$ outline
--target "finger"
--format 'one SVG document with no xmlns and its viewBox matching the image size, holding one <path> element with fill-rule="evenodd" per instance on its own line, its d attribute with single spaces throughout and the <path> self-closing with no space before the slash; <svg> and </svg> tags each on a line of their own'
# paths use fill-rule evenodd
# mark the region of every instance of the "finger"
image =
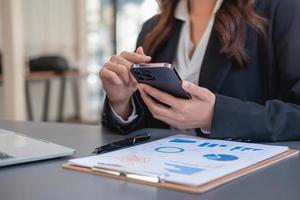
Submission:
<svg viewBox="0 0 300 200">
<path fill-rule="evenodd" d="M 134 76 L 130 73 L 130 80 L 133 85 L 138 85 L 138 83 Z"/>
<path fill-rule="evenodd" d="M 131 80 L 129 71 L 126 66 L 121 65 L 110 61 L 105 64 L 105 66 L 106 68 L 114 72 L 123 80 L 126 85 L 128 85 L 129 84 Z"/>
<path fill-rule="evenodd" d="M 142 55 L 137 53 L 133 53 L 125 51 L 121 53 L 120 56 L 130 61 L 130 62 L 137 63 L 147 63 L 151 61 L 151 57 L 150 56 Z"/>
<path fill-rule="evenodd" d="M 163 103 L 168 105 L 172 107 L 180 107 L 180 100 L 169 94 L 161 91 L 157 89 L 150 86 L 144 84 L 140 84 L 140 86 L 144 91 L 146 93 L 155 98 Z"/>
<path fill-rule="evenodd" d="M 133 63 L 120 56 L 112 56 L 111 60 L 113 61 L 111 62 L 115 62 L 124 66 L 128 69 L 128 70 L 130 81 L 133 85 L 134 86 L 138 85 L 137 84 L 137 81 L 136 80 L 130 72 L 131 66 L 132 68 Z"/>
<path fill-rule="evenodd" d="M 142 98 L 144 102 L 147 106 L 152 114 L 155 118 L 160 117 L 164 117 L 168 118 L 168 117 L 172 116 L 172 110 L 167 108 L 166 107 L 156 103 L 152 100 L 150 96 L 149 96 L 144 92 L 142 88 L 139 87 L 139 90 Z"/>
<path fill-rule="evenodd" d="M 139 88 L 140 93 L 143 100 L 148 107 L 153 116 L 153 117 L 166 123 L 170 125 L 171 126 L 176 127 L 177 122 L 176 119 L 175 120 L 173 116 L 175 116 L 173 112 L 172 113 L 170 109 L 168 109 L 169 113 L 168 111 L 169 114 L 163 113 L 165 112 L 157 113 L 159 111 L 154 111 L 153 108 L 151 104 L 157 104 Z M 160 106 L 158 103 L 157 106 Z"/>
<path fill-rule="evenodd" d="M 130 73 L 130 78 L 131 82 L 135 88 L 136 86 L 137 88 L 138 83 L 134 76 Z M 145 55 L 142 47 L 138 47 L 136 50 L 137 55 L 138 54 Z M 132 68 L 132 65 L 131 66 Z"/>
<path fill-rule="evenodd" d="M 111 57 L 111 61 L 119 64 L 123 65 L 129 69 L 130 69 L 133 64 L 133 63 L 126 59 L 120 56 L 117 56 L 115 55 Z"/>
<path fill-rule="evenodd" d="M 205 88 L 199 86 L 193 83 L 187 81 L 183 81 L 182 86 L 185 91 L 189 93 L 193 96 L 203 100 L 206 100 L 208 97 L 209 90 L 208 90 Z"/>
<path fill-rule="evenodd" d="M 145 55 L 143 48 L 143 46 L 142 48 L 141 46 L 137 48 L 136 53 L 138 54 Z"/>
<path fill-rule="evenodd" d="M 174 127 L 178 127 L 179 121 L 178 123 L 178 118 L 175 111 L 172 109 L 167 109 L 159 104 L 156 104 L 139 86 L 139 90 L 141 94 L 141 96 L 145 103 L 148 107 L 153 116 L 153 117 L 166 123 Z M 159 106 L 159 108 L 155 108 L 155 106 Z M 161 110 L 159 109 L 160 107 L 161 109 Z"/>
<path fill-rule="evenodd" d="M 111 83 L 116 85 L 120 85 L 123 84 L 122 80 L 120 79 L 116 73 L 105 68 L 103 68 L 100 72 L 100 78 L 102 81 L 103 82 L 107 81 Z"/>
</svg>

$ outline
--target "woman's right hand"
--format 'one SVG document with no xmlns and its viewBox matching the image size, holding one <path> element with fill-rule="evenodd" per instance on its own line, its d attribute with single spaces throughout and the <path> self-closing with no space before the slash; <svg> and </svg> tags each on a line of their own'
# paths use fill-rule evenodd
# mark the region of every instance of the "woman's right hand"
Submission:
<svg viewBox="0 0 300 200">
<path fill-rule="evenodd" d="M 130 100 L 132 95 L 137 89 L 137 83 L 134 77 L 130 74 L 130 69 L 134 63 L 147 63 L 151 61 L 151 57 L 145 55 L 142 47 L 139 47 L 135 53 L 128 52 L 124 51 L 119 55 L 115 55 L 111 57 L 109 61 L 105 63 L 99 74 L 100 78 L 102 81 L 105 92 L 106 90 L 108 100 L 110 104 L 118 115 L 119 115 L 124 119 L 128 118 L 132 112 L 132 108 Z"/>
</svg>

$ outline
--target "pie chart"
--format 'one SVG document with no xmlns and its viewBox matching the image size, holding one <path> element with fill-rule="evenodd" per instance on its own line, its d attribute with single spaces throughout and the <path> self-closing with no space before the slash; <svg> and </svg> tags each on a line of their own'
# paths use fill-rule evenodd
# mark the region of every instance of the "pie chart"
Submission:
<svg viewBox="0 0 300 200">
<path fill-rule="evenodd" d="M 183 148 L 175 147 L 168 146 L 164 147 L 160 147 L 153 149 L 156 151 L 162 153 L 179 153 L 184 152 L 184 149 Z"/>
<path fill-rule="evenodd" d="M 238 160 L 238 157 L 233 155 L 221 154 L 207 154 L 202 157 L 204 157 L 210 160 L 219 161 L 231 161 Z"/>
</svg>

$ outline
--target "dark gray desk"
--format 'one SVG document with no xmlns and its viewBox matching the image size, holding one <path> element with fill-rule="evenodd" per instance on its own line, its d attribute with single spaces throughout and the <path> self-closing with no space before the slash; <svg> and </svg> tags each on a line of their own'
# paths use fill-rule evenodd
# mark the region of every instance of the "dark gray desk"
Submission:
<svg viewBox="0 0 300 200">
<path fill-rule="evenodd" d="M 184 193 L 126 182 L 98 176 L 62 169 L 61 165 L 66 162 L 70 157 L 8 167 L 0 168 L 0 200 L 72 200 L 128 200 L 154 200 L 158 199 L 173 200 L 211 199 L 246 200 L 260 199 L 269 200 L 300 200 L 300 155 L 281 162 L 272 166 L 238 179 L 201 195 L 196 195 Z M 73 125 L 44 123 L 14 122 L 0 121 L 0 128 L 8 129 L 27 134 L 27 135 L 47 140 L 73 148 L 77 150 L 75 157 L 88 156 L 93 148 L 105 143 L 120 139 L 122 136 L 110 133 L 108 130 L 95 126 Z M 172 134 L 168 131 L 161 131 L 155 130 L 152 134 L 156 137 Z M 280 143 L 295 148 L 300 148 L 300 142 L 291 142 L 289 143 Z"/>
</svg>

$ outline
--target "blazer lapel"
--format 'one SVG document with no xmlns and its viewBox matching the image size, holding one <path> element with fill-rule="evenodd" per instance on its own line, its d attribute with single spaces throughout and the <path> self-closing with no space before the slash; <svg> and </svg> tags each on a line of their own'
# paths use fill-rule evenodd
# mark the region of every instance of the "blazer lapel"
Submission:
<svg viewBox="0 0 300 200">
<path fill-rule="evenodd" d="M 232 65 L 231 60 L 227 58 L 225 54 L 220 54 L 221 45 L 216 31 L 213 28 L 204 58 L 199 79 L 199 85 L 207 88 L 213 92 L 218 93 Z M 182 26 L 183 22 L 179 20 L 177 20 L 174 28 L 173 33 L 162 48 L 156 52 L 153 58 L 152 62 L 162 62 L 173 63 L 176 53 L 180 36 Z"/>
<path fill-rule="evenodd" d="M 232 64 L 232 63 L 231 59 L 228 59 L 225 54 L 223 54 L 219 53 L 221 48 L 221 44 L 218 38 L 218 34 L 215 29 L 213 29 L 211 34 L 207 48 L 202 65 L 201 71 L 199 79 L 199 85 L 206 88 L 215 93 L 219 92 L 226 77 L 231 68 Z"/>
<path fill-rule="evenodd" d="M 175 57 L 179 40 L 180 37 L 181 29 L 183 22 L 179 20 L 176 20 L 175 25 L 173 29 L 172 33 L 168 40 L 166 41 L 164 46 L 156 52 L 154 56 L 152 62 L 160 62 L 173 63 L 173 61 Z"/>
</svg>

